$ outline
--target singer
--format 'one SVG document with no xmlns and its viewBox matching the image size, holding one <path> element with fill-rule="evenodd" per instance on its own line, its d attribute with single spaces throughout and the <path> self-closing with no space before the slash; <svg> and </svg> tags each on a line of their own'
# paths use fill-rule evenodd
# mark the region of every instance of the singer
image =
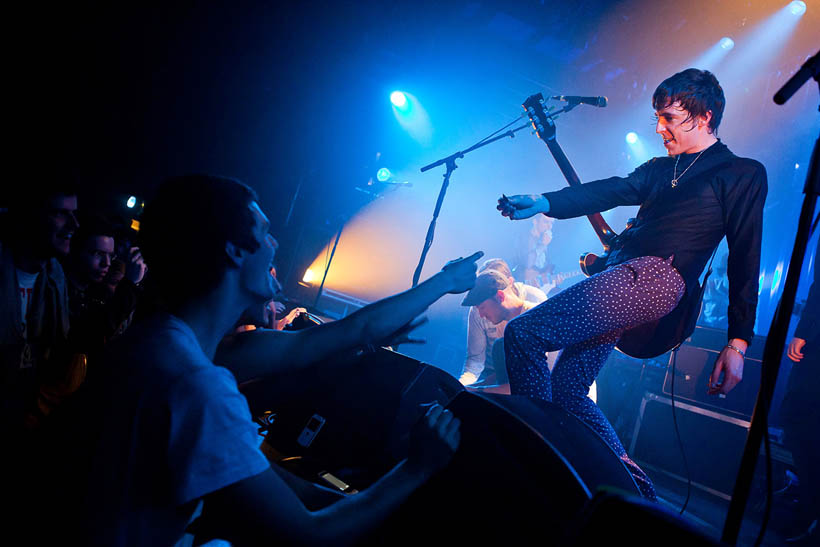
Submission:
<svg viewBox="0 0 820 547">
<path fill-rule="evenodd" d="M 728 393 L 742 378 L 745 352 L 752 337 L 757 303 L 763 208 L 767 192 L 766 169 L 757 161 L 736 156 L 716 136 L 725 105 L 724 93 L 713 73 L 691 68 L 667 78 L 656 88 L 651 102 L 657 117 L 656 127 L 669 156 L 651 159 L 627 176 L 609 178 L 538 195 L 518 195 L 499 198 L 498 209 L 512 220 L 525 219 L 540 213 L 561 220 L 608 210 L 620 205 L 641 205 L 634 224 L 617 237 L 606 260 L 606 269 L 573 286 L 508 323 L 503 337 L 512 393 L 552 401 L 583 419 L 606 440 L 630 469 L 644 497 L 655 499 L 654 487 L 644 472 L 630 459 L 611 425 L 586 393 L 625 329 L 667 316 L 685 296 L 697 293 L 699 277 L 724 235 L 728 240 L 729 318 L 728 341 L 717 360 L 710 379 L 709 394 Z M 563 353 L 550 374 L 544 354 L 562 349 Z"/>
</svg>

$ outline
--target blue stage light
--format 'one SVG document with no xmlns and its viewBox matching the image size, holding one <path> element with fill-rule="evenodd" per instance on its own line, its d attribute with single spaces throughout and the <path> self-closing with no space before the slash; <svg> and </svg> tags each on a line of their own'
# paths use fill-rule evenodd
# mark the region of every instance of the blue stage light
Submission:
<svg viewBox="0 0 820 547">
<path fill-rule="evenodd" d="M 134 196 L 130 196 L 127 200 L 125 205 L 129 208 L 134 208 L 138 199 Z"/>
<path fill-rule="evenodd" d="M 796 16 L 800 16 L 804 14 L 807 8 L 805 2 L 800 0 L 794 0 L 789 5 L 789 9 L 792 14 Z"/>
<path fill-rule="evenodd" d="M 385 182 L 389 180 L 392 176 L 392 173 L 386 168 L 380 168 L 377 173 L 377 180 L 381 182 Z"/>
<path fill-rule="evenodd" d="M 626 142 L 631 145 L 635 145 L 638 141 L 638 135 L 634 132 L 628 132 L 626 136 Z"/>
<path fill-rule="evenodd" d="M 408 104 L 407 96 L 403 92 L 399 91 L 393 91 L 390 96 L 391 103 L 397 108 L 402 109 L 406 108 Z"/>
<path fill-rule="evenodd" d="M 731 50 L 734 46 L 735 45 L 733 40 L 729 37 L 725 37 L 720 40 L 720 47 L 725 50 Z"/>
</svg>

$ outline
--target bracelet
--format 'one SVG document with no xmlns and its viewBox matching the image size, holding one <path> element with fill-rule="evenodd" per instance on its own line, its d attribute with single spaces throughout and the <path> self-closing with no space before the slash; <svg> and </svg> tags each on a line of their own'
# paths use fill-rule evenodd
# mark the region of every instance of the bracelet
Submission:
<svg viewBox="0 0 820 547">
<path fill-rule="evenodd" d="M 733 350 L 738 353 L 744 358 L 745 358 L 745 352 L 740 349 L 737 347 L 731 344 L 727 344 L 725 347 Z"/>
</svg>

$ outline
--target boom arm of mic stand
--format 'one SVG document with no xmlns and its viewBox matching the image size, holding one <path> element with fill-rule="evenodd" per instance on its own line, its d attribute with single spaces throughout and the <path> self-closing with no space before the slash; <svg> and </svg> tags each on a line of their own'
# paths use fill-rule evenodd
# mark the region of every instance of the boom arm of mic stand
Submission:
<svg viewBox="0 0 820 547">
<path fill-rule="evenodd" d="M 437 201 L 431 222 L 429 226 L 419 262 L 414 272 L 412 286 L 414 287 L 418 284 L 425 260 L 434 238 L 436 224 L 452 172 L 458 167 L 455 163 L 456 159 L 461 159 L 468 153 L 505 137 L 514 137 L 514 133 L 531 125 L 528 123 L 505 132 L 492 138 L 480 141 L 466 150 L 458 152 L 421 168 L 421 173 L 443 164 L 446 164 L 446 171 L 443 176 L 444 180 Z"/>
</svg>

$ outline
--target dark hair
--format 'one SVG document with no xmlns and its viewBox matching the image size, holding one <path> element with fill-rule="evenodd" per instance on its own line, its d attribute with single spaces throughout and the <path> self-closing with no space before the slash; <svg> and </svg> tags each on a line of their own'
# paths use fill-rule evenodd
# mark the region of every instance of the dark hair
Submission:
<svg viewBox="0 0 820 547">
<path fill-rule="evenodd" d="M 78 215 L 79 226 L 72 237 L 71 244 L 71 253 L 79 252 L 84 248 L 85 244 L 90 238 L 98 236 L 114 237 L 114 230 L 110 223 L 100 215 L 92 213 L 87 213 Z"/>
<path fill-rule="evenodd" d="M 711 112 L 711 118 L 709 122 L 709 130 L 717 136 L 717 130 L 722 118 L 725 105 L 725 99 L 723 91 L 717 79 L 711 72 L 693 68 L 689 68 L 666 79 L 657 87 L 653 95 L 652 102 L 654 110 L 661 110 L 676 102 L 680 102 L 681 107 L 688 111 L 689 119 L 700 116 L 705 116 L 707 112 Z"/>
<path fill-rule="evenodd" d="M 154 199 L 149 201 L 142 216 L 139 233 L 142 252 L 150 271 L 150 289 L 167 305 L 173 308 L 208 292 L 220 282 L 230 265 L 224 246 L 229 242 L 254 253 L 260 245 L 253 236 L 254 219 L 248 205 L 258 199 L 253 189 L 234 179 L 210 175 L 189 175 L 169 179 L 162 183 Z"/>
</svg>

